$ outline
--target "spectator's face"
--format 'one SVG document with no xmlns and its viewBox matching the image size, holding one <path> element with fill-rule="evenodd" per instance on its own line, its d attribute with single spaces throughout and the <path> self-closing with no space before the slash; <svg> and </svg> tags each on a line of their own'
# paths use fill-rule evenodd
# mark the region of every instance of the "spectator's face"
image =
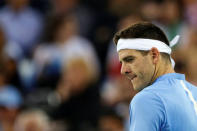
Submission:
<svg viewBox="0 0 197 131">
<path fill-rule="evenodd" d="M 134 50 L 126 49 L 124 50 L 120 50 L 118 54 L 119 54 L 119 59 L 122 65 L 121 68 L 121 74 L 126 75 L 124 76 L 128 77 L 133 85 L 134 90 L 139 91 L 143 89 L 144 88 L 149 85 L 152 80 L 154 74 L 155 68 L 155 67 L 152 61 L 152 57 L 150 53 L 150 52 L 146 55 L 144 55 L 138 51 Z"/>
<path fill-rule="evenodd" d="M 70 82 L 72 82 L 72 85 L 76 85 L 80 86 L 81 84 L 82 82 L 83 84 L 83 80 L 81 80 L 85 77 L 83 77 L 85 73 L 83 69 L 79 67 L 75 68 L 73 67 L 72 69 L 72 67 L 68 70 L 67 75 L 67 80 Z M 80 84 L 77 84 L 78 83 Z"/>
<path fill-rule="evenodd" d="M 77 25 L 74 19 L 70 18 L 72 19 L 65 19 L 63 23 L 59 26 L 55 35 L 55 40 L 61 43 L 63 43 L 70 38 L 76 34 L 77 30 Z"/>
<path fill-rule="evenodd" d="M 28 4 L 29 0 L 7 0 L 7 3 L 15 10 L 19 10 Z"/>
<path fill-rule="evenodd" d="M 55 12 L 57 15 L 61 15 L 62 14 L 67 13 L 71 10 L 76 6 L 77 6 L 78 0 L 52 0 L 52 4 Z"/>
<path fill-rule="evenodd" d="M 141 12 L 143 16 L 144 17 L 149 20 L 156 20 L 160 17 L 161 13 L 163 10 L 162 11 L 160 5 L 155 2 L 146 2 L 148 3 L 144 3 L 140 9 Z"/>
<path fill-rule="evenodd" d="M 179 7 L 177 3 L 172 1 L 167 1 L 162 5 L 162 9 L 160 10 L 164 10 L 166 11 L 162 11 L 162 16 L 163 14 L 162 18 L 163 16 L 162 21 L 166 24 L 173 24 L 175 23 L 179 20 L 180 16 L 180 12 L 181 13 L 179 9 Z"/>
<path fill-rule="evenodd" d="M 66 76 L 66 81 L 70 83 L 69 84 L 73 87 L 72 88 L 71 90 L 74 92 L 78 92 L 84 89 L 89 80 L 88 77 L 89 77 L 88 70 L 86 66 L 79 62 L 75 62 L 77 63 L 72 64 L 72 66 L 70 66 L 67 70 L 66 74 L 65 78 Z"/>
</svg>

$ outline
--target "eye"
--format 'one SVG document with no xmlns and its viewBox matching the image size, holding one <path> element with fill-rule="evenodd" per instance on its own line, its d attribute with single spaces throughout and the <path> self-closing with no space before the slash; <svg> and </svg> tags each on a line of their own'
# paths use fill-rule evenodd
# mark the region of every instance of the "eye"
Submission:
<svg viewBox="0 0 197 131">
<path fill-rule="evenodd" d="M 124 57 L 122 60 L 122 62 L 131 63 L 135 60 L 135 57 L 131 56 L 126 56 L 128 57 Z"/>
<path fill-rule="evenodd" d="M 129 58 L 131 57 L 127 58 L 126 57 L 125 62 L 133 62 L 134 58 Z"/>
</svg>

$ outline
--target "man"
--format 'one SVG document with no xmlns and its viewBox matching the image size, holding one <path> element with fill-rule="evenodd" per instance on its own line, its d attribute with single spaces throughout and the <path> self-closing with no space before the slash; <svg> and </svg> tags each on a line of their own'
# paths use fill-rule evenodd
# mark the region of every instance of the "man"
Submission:
<svg viewBox="0 0 197 131">
<path fill-rule="evenodd" d="M 173 61 L 170 56 L 171 52 L 171 46 L 177 42 L 177 38 L 170 43 L 167 39 L 165 35 L 160 28 L 150 23 L 146 22 L 142 22 L 133 25 L 115 34 L 114 38 L 114 42 L 116 43 L 120 62 L 122 65 L 121 69 L 121 73 L 126 76 L 130 79 L 134 89 L 138 92 L 133 99 L 130 105 L 130 131 L 197 131 L 197 88 L 193 85 L 189 83 L 185 80 L 185 76 L 182 74 L 175 73 L 174 69 L 171 61 Z"/>
<path fill-rule="evenodd" d="M 29 6 L 29 4 L 30 0 L 5 0 L 6 4 L 6 5 L 1 8 L 0 11 L 0 22 L 4 31 L 5 31 L 5 35 L 8 40 L 8 41 L 12 41 L 18 46 L 22 49 L 22 52 L 24 56 L 30 56 L 33 51 L 33 49 L 40 38 L 43 26 L 43 19 L 40 13 L 39 13 L 34 9 Z"/>
</svg>

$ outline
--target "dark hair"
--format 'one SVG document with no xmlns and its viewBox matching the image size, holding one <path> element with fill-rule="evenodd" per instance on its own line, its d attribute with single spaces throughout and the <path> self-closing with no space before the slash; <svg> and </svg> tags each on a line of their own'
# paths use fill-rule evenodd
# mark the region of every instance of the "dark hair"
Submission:
<svg viewBox="0 0 197 131">
<path fill-rule="evenodd" d="M 140 22 L 135 24 L 134 24 L 120 31 L 115 34 L 113 39 L 115 44 L 117 44 L 118 40 L 121 38 L 142 38 L 153 39 L 158 40 L 163 42 L 169 46 L 169 42 L 166 36 L 162 30 L 160 28 L 149 22 Z"/>
<path fill-rule="evenodd" d="M 42 38 L 43 43 L 44 42 L 46 42 L 50 43 L 55 41 L 55 39 L 57 32 L 62 26 L 66 21 L 67 23 L 71 21 L 74 22 L 74 20 L 75 14 L 70 13 L 69 15 L 66 14 L 62 15 L 58 16 L 60 15 L 53 16 L 55 15 L 50 16 L 47 18 L 46 19 L 47 23 L 45 24 L 44 31 Z"/>
<path fill-rule="evenodd" d="M 166 36 L 162 30 L 160 28 L 153 24 L 149 22 L 141 22 L 134 24 L 120 31 L 115 34 L 113 40 L 116 45 L 117 45 L 118 40 L 121 38 L 142 38 L 158 40 L 163 42 L 167 45 L 169 46 L 169 42 Z M 170 61 L 169 57 L 170 58 L 168 54 L 164 53 L 161 53 L 164 57 L 169 59 Z M 141 51 L 143 52 L 145 51 Z M 144 54 L 146 53 L 142 53 Z"/>
</svg>

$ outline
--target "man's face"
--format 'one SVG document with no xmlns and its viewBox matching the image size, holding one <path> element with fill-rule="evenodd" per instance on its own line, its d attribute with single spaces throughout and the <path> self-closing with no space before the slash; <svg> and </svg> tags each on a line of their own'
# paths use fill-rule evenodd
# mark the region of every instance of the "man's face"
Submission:
<svg viewBox="0 0 197 131">
<path fill-rule="evenodd" d="M 155 69 L 155 65 L 153 63 L 152 57 L 150 52 L 149 51 L 147 55 L 144 55 L 139 51 L 128 49 L 123 49 L 125 50 L 121 50 L 118 52 L 120 63 L 122 64 L 121 69 L 121 74 L 125 75 L 127 78 L 131 80 L 131 82 L 133 85 L 134 90 L 139 91 L 140 91 L 151 83 L 152 78 L 154 74 Z"/>
</svg>

